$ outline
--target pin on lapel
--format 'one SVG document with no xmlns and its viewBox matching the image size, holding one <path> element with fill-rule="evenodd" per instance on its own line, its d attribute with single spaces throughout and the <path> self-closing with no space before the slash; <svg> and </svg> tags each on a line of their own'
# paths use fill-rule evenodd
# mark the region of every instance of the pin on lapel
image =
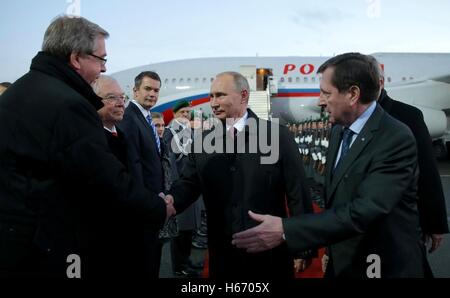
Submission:
<svg viewBox="0 0 450 298">
<path fill-rule="evenodd" d="M 364 136 L 362 139 L 361 137 L 361 141 L 364 142 L 365 140 Z"/>
</svg>

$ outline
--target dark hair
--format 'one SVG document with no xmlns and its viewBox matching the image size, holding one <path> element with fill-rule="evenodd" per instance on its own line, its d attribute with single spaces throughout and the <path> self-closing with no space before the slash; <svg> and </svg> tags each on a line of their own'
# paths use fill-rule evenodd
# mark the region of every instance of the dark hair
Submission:
<svg viewBox="0 0 450 298">
<path fill-rule="evenodd" d="M 160 82 L 160 86 L 161 84 L 161 80 L 159 76 L 156 72 L 150 71 L 143 71 L 135 77 L 135 88 L 140 88 L 142 81 L 144 77 L 147 77 Z"/>
<path fill-rule="evenodd" d="M 359 87 L 360 91 L 360 102 L 366 104 L 376 100 L 379 90 L 380 85 L 379 78 L 379 72 L 375 65 L 369 61 L 368 56 L 358 53 L 346 53 L 331 58 L 322 64 L 316 73 L 323 73 L 326 69 L 331 67 L 334 68 L 332 79 L 332 84 L 341 92 L 348 90 L 350 87 L 355 86 Z"/>
<path fill-rule="evenodd" d="M 0 83 L 1 86 L 8 88 L 12 85 L 10 82 L 4 82 Z"/>
</svg>

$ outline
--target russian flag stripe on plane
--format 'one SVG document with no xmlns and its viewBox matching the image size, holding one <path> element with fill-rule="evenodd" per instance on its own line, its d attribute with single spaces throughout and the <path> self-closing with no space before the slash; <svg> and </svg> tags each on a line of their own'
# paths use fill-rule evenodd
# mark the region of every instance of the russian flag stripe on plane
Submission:
<svg viewBox="0 0 450 298">
<path fill-rule="evenodd" d="M 167 110 L 171 110 L 172 107 L 178 102 L 182 100 L 185 100 L 191 103 L 191 106 L 194 106 L 199 105 L 205 103 L 209 101 L 209 94 L 201 94 L 199 95 L 191 96 L 178 99 L 174 100 L 158 106 L 153 109 L 152 110 L 152 111 L 159 112 L 163 112 Z"/>
<path fill-rule="evenodd" d="M 196 95 L 173 100 L 169 102 L 165 103 L 154 108 L 152 111 L 159 112 L 165 112 L 169 110 L 179 101 L 184 100 L 191 102 L 192 107 L 206 103 L 209 101 L 209 93 L 203 93 L 205 94 Z M 320 89 L 314 89 L 279 89 L 277 94 L 274 95 L 275 99 L 277 97 L 318 97 L 320 94 Z"/>
</svg>

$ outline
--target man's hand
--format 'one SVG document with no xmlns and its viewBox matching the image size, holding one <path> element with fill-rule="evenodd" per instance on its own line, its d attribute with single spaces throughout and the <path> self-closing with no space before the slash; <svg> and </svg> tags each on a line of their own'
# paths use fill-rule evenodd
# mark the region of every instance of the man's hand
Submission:
<svg viewBox="0 0 450 298">
<path fill-rule="evenodd" d="M 428 251 L 430 253 L 434 252 L 434 251 L 440 247 L 443 241 L 443 234 L 426 234 L 424 239 L 425 245 L 430 247 Z"/>
<path fill-rule="evenodd" d="M 324 254 L 321 260 L 322 270 L 325 274 L 326 270 L 329 260 L 329 256 L 326 254 Z"/>
<path fill-rule="evenodd" d="M 281 218 L 269 215 L 261 215 L 249 211 L 248 213 L 251 218 L 261 223 L 257 226 L 235 234 L 233 236 L 232 244 L 237 246 L 239 248 L 244 248 L 250 253 L 255 253 L 271 249 L 279 245 L 283 242 L 283 227 Z"/>
<path fill-rule="evenodd" d="M 172 204 L 173 206 L 174 202 L 174 199 L 172 195 L 168 194 L 169 195 L 166 195 L 162 198 L 165 200 L 166 204 Z"/>
<path fill-rule="evenodd" d="M 173 197 L 170 195 L 165 195 L 162 193 L 160 193 L 159 196 L 165 201 L 166 205 L 166 222 L 171 217 L 176 215 L 176 211 L 173 205 L 174 201 Z"/>
</svg>

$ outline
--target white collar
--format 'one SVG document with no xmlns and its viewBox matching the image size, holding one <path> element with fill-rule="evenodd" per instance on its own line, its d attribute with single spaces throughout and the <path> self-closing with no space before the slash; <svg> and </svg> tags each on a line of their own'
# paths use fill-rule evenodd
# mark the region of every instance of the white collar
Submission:
<svg viewBox="0 0 450 298">
<path fill-rule="evenodd" d="M 116 127 L 114 125 L 112 129 L 110 129 L 104 126 L 104 129 L 112 133 L 117 133 Z"/>
<path fill-rule="evenodd" d="M 248 112 L 246 111 L 243 117 L 241 117 L 238 121 L 233 124 L 233 127 L 237 129 L 238 133 L 239 132 L 243 131 L 246 123 L 246 121 L 248 117 Z M 231 125 L 227 124 L 226 123 L 226 127 L 227 131 L 231 128 Z"/>
<path fill-rule="evenodd" d="M 145 119 L 146 118 L 150 115 L 150 110 L 147 110 L 142 107 L 134 98 L 133 100 L 130 101 L 135 104 L 139 109 L 143 115 Z"/>
</svg>

